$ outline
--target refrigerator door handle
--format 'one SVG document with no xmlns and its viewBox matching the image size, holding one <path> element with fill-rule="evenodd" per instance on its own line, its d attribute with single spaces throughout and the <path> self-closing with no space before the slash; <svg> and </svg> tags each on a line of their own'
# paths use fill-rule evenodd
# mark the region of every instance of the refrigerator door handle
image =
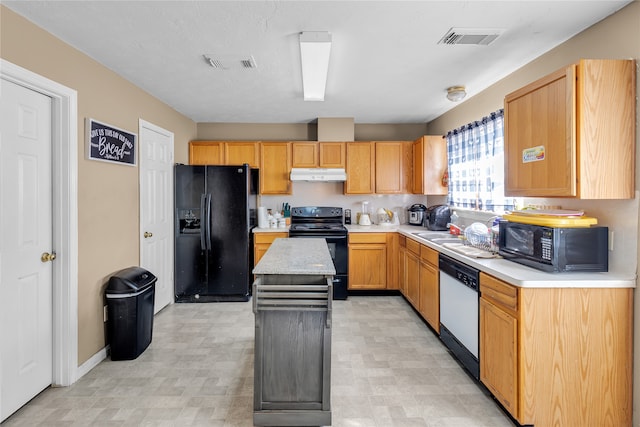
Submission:
<svg viewBox="0 0 640 427">
<path fill-rule="evenodd" d="M 201 220 L 200 229 L 200 236 L 201 250 L 206 250 L 205 238 L 207 225 L 206 220 L 206 212 L 205 208 L 206 204 L 206 194 L 201 194 L 200 209 L 200 222 Z"/>
<path fill-rule="evenodd" d="M 207 251 L 212 249 L 211 240 L 211 221 L 212 217 L 211 206 L 211 193 L 207 193 L 206 202 L 207 219 L 206 226 L 206 247 Z"/>
</svg>

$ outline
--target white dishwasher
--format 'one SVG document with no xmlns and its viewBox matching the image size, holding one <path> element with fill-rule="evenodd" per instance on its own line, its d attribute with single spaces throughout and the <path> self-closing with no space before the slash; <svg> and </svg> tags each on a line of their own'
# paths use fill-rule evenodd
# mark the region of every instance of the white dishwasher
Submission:
<svg viewBox="0 0 640 427">
<path fill-rule="evenodd" d="M 441 253 L 439 257 L 440 281 L 440 337 L 442 341 L 474 378 L 479 379 L 479 354 L 478 350 L 479 334 L 479 295 L 478 291 L 479 271 Z"/>
</svg>

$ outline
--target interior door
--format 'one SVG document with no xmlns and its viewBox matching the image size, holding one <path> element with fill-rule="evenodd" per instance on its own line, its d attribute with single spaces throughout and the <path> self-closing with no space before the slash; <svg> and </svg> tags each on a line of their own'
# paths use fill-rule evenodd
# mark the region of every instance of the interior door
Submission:
<svg viewBox="0 0 640 427">
<path fill-rule="evenodd" d="M 0 79 L 1 100 L 0 105 L 0 224 L 2 235 L 0 242 L 0 338 L 0 422 L 6 418 L 51 384 L 53 372 L 52 288 L 53 284 L 52 195 L 51 129 L 52 103 L 49 97 L 13 83 Z"/>
<path fill-rule="evenodd" d="M 174 134 L 150 123 L 140 120 L 139 157 L 140 195 L 140 265 L 155 275 L 158 279 L 155 286 L 155 295 L 154 314 L 172 302 L 174 293 L 173 272 L 173 153 Z"/>
</svg>

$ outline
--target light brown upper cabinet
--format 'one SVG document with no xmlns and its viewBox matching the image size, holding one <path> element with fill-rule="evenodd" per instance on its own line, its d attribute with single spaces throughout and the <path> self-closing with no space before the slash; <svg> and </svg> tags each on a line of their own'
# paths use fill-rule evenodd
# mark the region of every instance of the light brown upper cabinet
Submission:
<svg viewBox="0 0 640 427">
<path fill-rule="evenodd" d="M 254 141 L 238 142 L 225 142 L 225 160 L 227 165 L 240 165 L 246 163 L 255 168 L 259 168 L 259 143 Z"/>
<path fill-rule="evenodd" d="M 189 144 L 189 165 L 224 165 L 224 142 L 202 141 L 191 141 Z"/>
<path fill-rule="evenodd" d="M 318 167 L 318 142 L 292 142 L 292 167 L 297 168 L 313 168 Z"/>
<path fill-rule="evenodd" d="M 345 168 L 346 146 L 345 142 L 292 142 L 292 167 L 299 168 Z"/>
<path fill-rule="evenodd" d="M 259 146 L 258 142 L 252 141 L 191 141 L 189 145 L 189 164 L 196 165 L 240 165 L 246 163 L 255 168 L 259 167 Z"/>
<path fill-rule="evenodd" d="M 447 195 L 448 191 L 448 187 L 444 178 L 448 168 L 446 140 L 441 136 L 422 136 L 413 142 L 413 180 L 412 191 L 414 194 L 435 195 Z"/>
<path fill-rule="evenodd" d="M 292 194 L 292 187 L 290 179 L 291 163 L 291 143 L 287 142 L 260 142 L 260 194 Z"/>
<path fill-rule="evenodd" d="M 346 164 L 346 143 L 342 142 L 319 142 L 319 166 L 322 168 L 345 168 Z"/>
<path fill-rule="evenodd" d="M 404 194 L 411 193 L 412 177 L 412 143 L 404 141 L 375 142 L 375 192 L 378 194 Z"/>
<path fill-rule="evenodd" d="M 634 197 L 635 179 L 636 66 L 634 60 L 580 60 L 577 64 L 573 64 L 534 82 L 510 94 L 505 97 L 505 193 L 509 196 L 538 197 L 575 197 L 585 199 L 622 199 Z"/>
<path fill-rule="evenodd" d="M 375 192 L 375 153 L 376 145 L 372 142 L 346 142 L 346 168 L 347 180 L 344 185 L 344 190 L 345 194 L 371 194 Z"/>
</svg>

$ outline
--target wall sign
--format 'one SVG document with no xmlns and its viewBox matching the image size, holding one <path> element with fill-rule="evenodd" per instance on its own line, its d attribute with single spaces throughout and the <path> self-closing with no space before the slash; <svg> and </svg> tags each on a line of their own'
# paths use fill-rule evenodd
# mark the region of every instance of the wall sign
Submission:
<svg viewBox="0 0 640 427">
<path fill-rule="evenodd" d="M 87 143 L 87 157 L 90 159 L 111 162 L 133 166 L 136 166 L 136 152 L 137 134 L 128 132 L 106 124 L 88 118 L 86 119 Z"/>
</svg>

